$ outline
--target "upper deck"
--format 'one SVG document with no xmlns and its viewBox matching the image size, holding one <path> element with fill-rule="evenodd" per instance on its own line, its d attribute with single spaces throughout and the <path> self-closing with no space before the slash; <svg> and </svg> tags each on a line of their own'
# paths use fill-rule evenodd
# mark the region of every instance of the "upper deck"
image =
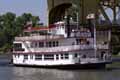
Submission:
<svg viewBox="0 0 120 80">
<path fill-rule="evenodd" d="M 51 35 L 42 35 L 44 36 L 40 35 L 35 35 L 31 36 L 25 36 L 19 37 L 15 37 L 15 41 L 37 41 L 48 40 L 52 40 L 50 39 L 54 40 L 57 39 L 64 38 L 64 36 L 57 36 L 53 35 L 55 36 Z"/>
</svg>

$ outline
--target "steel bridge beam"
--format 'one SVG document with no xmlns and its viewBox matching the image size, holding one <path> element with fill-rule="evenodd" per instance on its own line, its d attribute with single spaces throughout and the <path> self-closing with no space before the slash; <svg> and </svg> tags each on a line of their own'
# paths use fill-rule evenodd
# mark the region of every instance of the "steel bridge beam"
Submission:
<svg viewBox="0 0 120 80">
<path fill-rule="evenodd" d="M 67 8 L 71 6 L 64 5 L 62 4 L 66 4 L 77 5 L 77 6 L 79 10 L 79 20 L 81 24 L 86 23 L 86 16 L 91 13 L 98 13 L 98 10 L 102 10 L 101 11 L 106 20 L 107 21 L 108 21 L 111 25 L 110 20 L 108 16 L 103 8 L 103 6 L 106 6 L 112 9 L 113 11 L 114 21 L 112 22 L 116 23 L 116 18 L 117 14 L 116 11 L 116 7 L 120 7 L 120 0 L 47 0 L 48 2 L 48 18 L 49 24 L 53 23 L 55 22 L 53 21 L 57 21 L 53 19 L 56 19 L 61 20 L 56 17 L 60 16 L 59 17 L 64 15 L 64 13 L 66 9 Z M 62 7 L 63 6 L 65 7 Z"/>
</svg>

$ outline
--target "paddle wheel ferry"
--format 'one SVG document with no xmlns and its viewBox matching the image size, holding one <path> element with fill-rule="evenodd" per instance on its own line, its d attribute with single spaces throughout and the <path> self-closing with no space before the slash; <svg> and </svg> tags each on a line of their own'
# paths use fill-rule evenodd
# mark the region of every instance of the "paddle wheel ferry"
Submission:
<svg viewBox="0 0 120 80">
<path fill-rule="evenodd" d="M 93 28 L 87 27 L 89 26 L 85 27 L 82 26 L 78 28 L 76 24 L 77 23 L 72 23 L 72 24 L 68 26 L 70 27 L 68 30 L 68 28 L 64 21 L 61 21 L 49 26 L 50 27 L 37 27 L 39 28 L 34 27 L 30 27 L 24 30 L 24 34 L 22 36 L 16 37 L 15 36 L 15 40 L 13 43 L 14 46 L 13 51 L 13 63 L 14 65 L 31 66 L 51 67 L 57 67 L 55 68 L 62 67 L 71 68 L 92 67 L 105 67 L 105 65 L 111 63 L 110 43 L 111 31 L 110 29 L 102 29 L 96 30 L 96 27 L 91 27 Z"/>
</svg>

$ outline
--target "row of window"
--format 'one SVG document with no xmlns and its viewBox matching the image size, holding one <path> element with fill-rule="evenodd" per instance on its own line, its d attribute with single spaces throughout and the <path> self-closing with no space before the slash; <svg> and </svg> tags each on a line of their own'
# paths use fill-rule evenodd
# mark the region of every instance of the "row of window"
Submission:
<svg viewBox="0 0 120 80">
<path fill-rule="evenodd" d="M 22 44 L 20 43 L 14 43 L 13 47 L 14 45 L 14 48 L 22 48 Z"/>
<path fill-rule="evenodd" d="M 44 54 L 46 55 L 36 54 L 35 56 L 35 60 L 53 60 L 57 59 L 55 60 L 64 59 L 62 60 L 67 59 L 69 59 L 69 54 L 65 53 L 67 54 L 55 54 L 57 55 L 51 54 Z M 30 55 L 25 54 L 24 56 L 23 54 L 24 60 L 28 60 L 28 58 L 32 59 L 34 59 L 33 55 L 32 54 Z M 78 58 L 80 56 L 77 52 L 76 54 L 74 54 L 73 58 Z M 21 58 L 20 57 L 19 53 L 18 55 L 13 55 L 17 58 Z M 84 57 L 82 56 L 82 58 L 86 58 Z M 28 56 L 29 56 L 30 57 L 28 57 Z"/>
<path fill-rule="evenodd" d="M 22 43 L 14 43 L 13 47 L 14 51 L 24 51 L 24 49 L 22 47 Z"/>
<path fill-rule="evenodd" d="M 43 60 L 41 59 L 48 60 L 52 60 L 57 59 L 55 60 L 64 59 L 69 59 L 69 54 L 67 53 L 65 54 L 59 54 L 61 55 L 57 54 L 56 55 L 52 54 L 44 54 L 46 55 L 36 54 L 35 56 L 35 60 Z M 27 60 L 28 59 L 28 55 L 24 55 L 24 60 Z M 33 59 L 33 55 L 30 55 L 30 59 Z"/>
<path fill-rule="evenodd" d="M 76 42 L 78 45 L 83 44 L 89 45 L 90 43 L 90 41 L 88 41 L 85 39 L 76 39 Z"/>
<path fill-rule="evenodd" d="M 31 45 L 32 48 L 36 48 L 49 47 L 55 47 L 59 46 L 59 42 L 57 41 L 52 41 L 48 42 L 32 42 Z"/>
<path fill-rule="evenodd" d="M 108 36 L 108 31 L 97 31 L 97 35 L 102 36 Z"/>
</svg>

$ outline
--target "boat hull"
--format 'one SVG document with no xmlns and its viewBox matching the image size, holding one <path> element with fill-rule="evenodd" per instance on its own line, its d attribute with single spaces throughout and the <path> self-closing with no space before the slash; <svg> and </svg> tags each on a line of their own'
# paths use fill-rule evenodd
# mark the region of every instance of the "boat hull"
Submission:
<svg viewBox="0 0 120 80">
<path fill-rule="evenodd" d="M 106 68 L 106 64 L 110 64 L 113 62 L 103 62 L 99 63 L 94 63 L 80 64 L 73 64 L 59 65 L 35 65 L 21 64 L 12 64 L 18 67 L 31 67 L 44 68 L 48 68 L 61 69 L 97 69 Z"/>
</svg>

